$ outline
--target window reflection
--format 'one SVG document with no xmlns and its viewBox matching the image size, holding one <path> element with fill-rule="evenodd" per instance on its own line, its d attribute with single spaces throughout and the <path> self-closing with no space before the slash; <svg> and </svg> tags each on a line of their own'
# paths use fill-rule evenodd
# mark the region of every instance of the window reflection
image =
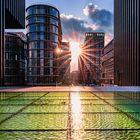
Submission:
<svg viewBox="0 0 140 140">
<path fill-rule="evenodd" d="M 52 8 L 50 10 L 50 15 L 54 16 L 58 18 L 58 11 L 56 9 Z"/>
<path fill-rule="evenodd" d="M 44 59 L 40 59 L 40 66 L 43 67 L 44 67 Z"/>
<path fill-rule="evenodd" d="M 27 26 L 27 33 L 38 31 L 46 32 L 50 32 L 58 34 L 58 27 L 57 27 L 53 25 L 47 25 L 46 28 L 44 24 L 33 24 L 29 26 Z"/>
</svg>

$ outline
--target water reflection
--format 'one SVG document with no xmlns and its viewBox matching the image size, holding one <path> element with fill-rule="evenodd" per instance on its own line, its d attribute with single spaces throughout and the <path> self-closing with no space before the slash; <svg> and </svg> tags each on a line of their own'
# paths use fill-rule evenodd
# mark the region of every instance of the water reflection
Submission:
<svg viewBox="0 0 140 140">
<path fill-rule="evenodd" d="M 70 97 L 68 92 L 53 92 L 48 94 L 44 96 L 45 93 L 0 93 L 0 123 L 0 140 L 23 139 L 38 139 L 43 140 L 47 139 L 60 140 L 94 140 L 115 140 L 130 139 L 128 140 L 136 139 L 140 139 L 140 93 L 119 93 L 121 92 L 114 93 L 110 93 L 96 92 L 92 94 L 89 92 L 80 92 L 78 88 L 75 88 L 76 92 L 71 92 Z M 25 107 L 23 111 L 12 117 L 6 121 L 1 122 L 10 116 L 15 113 L 23 107 Z M 35 101 L 35 100 L 41 96 L 43 97 L 39 100 Z M 24 132 L 20 132 L 20 130 L 27 130 Z M 18 130 L 14 132 L 8 130 Z M 34 101 L 34 104 L 29 104 Z M 38 130 L 44 130 L 42 131 L 37 131 Z M 35 131 L 30 131 L 34 129 Z M 96 129 L 96 131 L 93 130 Z"/>
<path fill-rule="evenodd" d="M 80 95 L 79 92 L 71 92 L 71 125 L 72 123 L 71 128 L 71 139 L 74 140 L 82 140 L 82 136 L 84 131 L 83 127 L 82 114 L 82 108 L 80 99 Z"/>
</svg>

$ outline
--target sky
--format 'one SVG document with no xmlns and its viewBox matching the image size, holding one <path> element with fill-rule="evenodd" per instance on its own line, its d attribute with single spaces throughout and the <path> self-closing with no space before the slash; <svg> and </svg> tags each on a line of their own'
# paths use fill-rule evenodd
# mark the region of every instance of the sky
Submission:
<svg viewBox="0 0 140 140">
<path fill-rule="evenodd" d="M 87 31 L 102 31 L 106 33 L 105 44 L 107 44 L 113 37 L 113 22 L 114 4 L 114 0 L 26 0 L 26 7 L 27 7 L 32 4 L 37 3 L 41 3 L 50 4 L 54 6 L 59 10 L 61 15 L 61 19 L 63 35 L 63 40 L 66 40 L 70 42 L 72 41 L 77 42 L 83 42 L 84 38 L 84 33 Z"/>
<path fill-rule="evenodd" d="M 108 11 L 113 12 L 113 6 L 114 0 L 26 0 L 26 6 L 28 6 L 34 3 L 42 2 L 43 3 L 51 4 L 55 6 L 59 9 L 60 13 L 71 14 L 73 15 L 82 17 L 83 16 L 82 9 L 87 5 L 90 3 L 92 3 L 98 5 L 100 8 L 110 10 Z"/>
<path fill-rule="evenodd" d="M 41 3 L 50 4 L 54 6 L 60 11 L 61 17 L 62 28 L 63 36 L 63 40 L 68 41 L 73 43 L 71 44 L 75 44 L 77 43 L 82 44 L 84 40 L 84 33 L 89 31 L 90 32 L 98 31 L 105 32 L 106 36 L 105 37 L 105 44 L 112 40 L 113 36 L 114 16 L 113 17 L 114 11 L 114 0 L 26 0 L 26 7 L 27 7 L 32 4 L 37 3 Z M 77 70 L 76 65 L 76 64 L 73 64 L 73 69 Z M 26 34 L 26 30 L 20 30 L 22 31 Z"/>
</svg>

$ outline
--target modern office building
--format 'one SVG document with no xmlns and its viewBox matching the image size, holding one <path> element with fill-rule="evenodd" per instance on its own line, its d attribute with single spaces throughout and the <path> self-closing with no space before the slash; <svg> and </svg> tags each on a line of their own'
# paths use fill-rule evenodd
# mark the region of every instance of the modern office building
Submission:
<svg viewBox="0 0 140 140">
<path fill-rule="evenodd" d="M 35 4 L 30 6 L 26 9 L 27 15 L 26 19 L 27 23 L 26 27 L 27 29 L 27 38 L 28 42 L 27 55 L 27 84 L 30 85 L 55 85 L 58 83 L 59 77 L 58 66 L 59 68 L 58 58 L 59 60 L 60 55 L 57 51 L 57 49 L 61 47 L 62 32 L 61 27 L 60 14 L 58 10 L 54 7 L 49 5 L 41 4 Z"/>
<path fill-rule="evenodd" d="M 1 86 L 4 85 L 4 60 L 5 62 L 4 57 L 5 59 L 4 54 L 5 54 L 4 51 L 5 44 L 4 37 L 4 32 L 5 28 L 10 29 L 8 28 L 12 29 L 23 28 L 25 27 L 25 0 L 0 0 L 0 26 L 1 24 L 0 29 L 0 84 Z"/>
<path fill-rule="evenodd" d="M 80 83 L 84 83 L 89 85 L 90 84 L 98 84 L 100 83 L 101 73 L 101 58 L 102 50 L 104 46 L 104 38 L 105 34 L 101 32 L 89 32 L 85 33 L 85 41 L 83 45 L 82 46 L 82 55 L 80 55 L 79 60 L 79 69 L 80 73 L 79 77 L 83 79 L 80 79 Z"/>
<path fill-rule="evenodd" d="M 22 38 L 22 37 L 26 37 L 21 34 L 22 33 L 15 34 L 17 33 L 6 33 L 5 36 L 5 57 L 4 74 L 4 85 L 6 86 L 10 86 L 25 85 L 25 59 L 26 61 L 25 54 L 25 50 L 26 44 L 24 38 Z"/>
<path fill-rule="evenodd" d="M 60 74 L 60 78 L 59 78 L 62 84 L 69 84 L 70 76 L 70 66 L 71 58 L 70 43 L 68 42 L 62 42 L 61 47 L 61 49 L 60 54 L 61 52 L 60 56 L 60 60 L 59 58 L 60 62 L 59 70 Z"/>
<path fill-rule="evenodd" d="M 106 86 L 110 85 L 114 85 L 114 40 L 111 41 L 103 48 L 102 53 L 102 63 L 101 74 L 102 72 L 101 77 L 101 85 Z"/>
<path fill-rule="evenodd" d="M 140 57 L 139 31 L 139 0 L 115 0 L 115 18 L 114 45 L 114 55 L 115 63 L 115 85 L 126 86 L 140 86 Z"/>
</svg>

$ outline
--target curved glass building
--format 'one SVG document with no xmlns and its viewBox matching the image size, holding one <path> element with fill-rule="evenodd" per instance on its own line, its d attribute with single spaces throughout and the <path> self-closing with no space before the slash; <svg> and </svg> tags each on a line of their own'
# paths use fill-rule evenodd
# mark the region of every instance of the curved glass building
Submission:
<svg viewBox="0 0 140 140">
<path fill-rule="evenodd" d="M 37 4 L 29 6 L 26 10 L 27 14 L 27 15 L 26 19 L 27 23 L 26 27 L 27 29 L 28 49 L 27 47 L 27 84 L 30 85 L 55 85 L 57 84 L 59 79 L 58 70 L 59 63 L 58 60 L 59 55 L 56 50 L 60 47 L 62 37 L 61 24 L 59 11 L 54 7 L 48 5 L 42 4 Z"/>
<path fill-rule="evenodd" d="M 16 34 L 12 33 L 6 33 L 5 36 L 5 63 L 4 72 L 4 84 L 7 86 L 11 86 L 24 85 L 25 83 L 25 47 L 25 42 L 21 37 Z"/>
</svg>

